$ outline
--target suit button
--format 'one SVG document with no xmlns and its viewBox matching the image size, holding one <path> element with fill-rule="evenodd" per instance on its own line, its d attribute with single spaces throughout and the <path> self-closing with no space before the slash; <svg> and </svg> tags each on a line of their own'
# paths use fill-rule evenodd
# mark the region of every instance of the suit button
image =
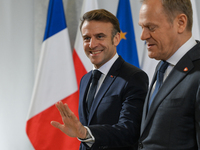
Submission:
<svg viewBox="0 0 200 150">
<path fill-rule="evenodd" d="M 100 146 L 99 149 L 107 149 L 107 146 Z"/>
<path fill-rule="evenodd" d="M 141 149 L 143 149 L 143 144 L 140 142 L 139 141 L 138 147 Z"/>
</svg>

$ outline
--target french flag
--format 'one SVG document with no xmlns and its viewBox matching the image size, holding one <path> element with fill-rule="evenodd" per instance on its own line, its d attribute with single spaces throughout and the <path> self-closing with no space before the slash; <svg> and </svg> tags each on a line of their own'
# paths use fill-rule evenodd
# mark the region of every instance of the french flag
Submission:
<svg viewBox="0 0 200 150">
<path fill-rule="evenodd" d="M 62 120 L 58 110 L 57 109 L 54 104 L 60 101 L 68 104 L 70 108 L 75 114 L 78 118 L 78 90 L 73 61 L 72 56 L 72 52 L 69 39 L 65 18 L 62 0 L 50 0 L 49 4 L 46 27 L 44 38 L 42 45 L 40 59 L 34 85 L 31 102 L 26 127 L 26 132 L 33 146 L 37 150 L 75 150 L 79 149 L 80 142 L 76 138 L 72 138 L 66 135 L 59 130 L 53 127 L 50 123 L 53 120 L 60 122 L 62 122 Z"/>
<path fill-rule="evenodd" d="M 79 88 L 80 81 L 83 75 L 84 75 L 91 70 L 92 70 L 92 64 L 89 59 L 86 55 L 83 48 L 83 41 L 81 33 L 79 28 L 78 27 L 75 43 L 73 53 L 73 57 L 75 69 L 76 75 L 78 86 Z M 83 3 L 81 12 L 81 16 L 82 18 L 83 14 L 89 11 L 96 9 L 98 9 L 98 5 L 96 0 L 84 0 Z M 79 26 L 80 24 L 82 22 L 79 22 Z"/>
</svg>

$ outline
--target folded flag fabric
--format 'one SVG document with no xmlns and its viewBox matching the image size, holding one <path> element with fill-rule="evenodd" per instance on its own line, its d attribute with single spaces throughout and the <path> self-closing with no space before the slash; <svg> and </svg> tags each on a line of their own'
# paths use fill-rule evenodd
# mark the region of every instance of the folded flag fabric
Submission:
<svg viewBox="0 0 200 150">
<path fill-rule="evenodd" d="M 51 126 L 50 122 L 53 120 L 60 122 L 62 122 L 62 120 L 58 110 L 57 109 L 54 104 L 60 101 L 68 104 L 70 108 L 75 114 L 78 118 L 78 90 L 74 68 L 72 56 L 72 52 L 69 40 L 68 31 L 65 18 L 62 0 L 50 0 L 49 3 L 47 19 L 46 28 L 44 38 L 42 45 L 41 54 L 34 86 L 28 117 L 26 127 L 26 131 L 29 138 L 33 146 L 37 150 L 78 150 L 80 143 L 76 138 L 72 138 L 68 136 L 63 133 L 58 129 Z"/>
</svg>

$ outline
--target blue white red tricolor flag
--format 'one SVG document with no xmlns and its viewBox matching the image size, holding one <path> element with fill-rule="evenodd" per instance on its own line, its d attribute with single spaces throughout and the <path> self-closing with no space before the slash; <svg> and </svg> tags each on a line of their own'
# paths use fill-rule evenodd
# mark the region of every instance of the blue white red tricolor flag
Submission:
<svg viewBox="0 0 200 150">
<path fill-rule="evenodd" d="M 80 143 L 76 138 L 72 138 L 68 136 L 63 133 L 58 129 L 53 127 L 50 123 L 53 120 L 60 122 L 62 122 L 62 120 L 58 110 L 57 109 L 54 104 L 60 101 L 68 104 L 70 108 L 75 114 L 78 118 L 78 90 L 76 78 L 74 68 L 72 56 L 72 52 L 69 40 L 68 31 L 65 18 L 62 0 L 50 0 L 49 3 L 47 19 L 46 28 L 44 38 L 42 45 L 40 59 L 32 95 L 31 103 L 28 116 L 26 127 L 26 131 L 29 138 L 33 146 L 37 150 L 78 150 Z"/>
</svg>

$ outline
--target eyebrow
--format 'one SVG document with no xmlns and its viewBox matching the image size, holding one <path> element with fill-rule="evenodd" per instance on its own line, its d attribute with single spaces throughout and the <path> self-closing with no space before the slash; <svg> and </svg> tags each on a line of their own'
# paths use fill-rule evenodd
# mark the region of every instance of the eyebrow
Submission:
<svg viewBox="0 0 200 150">
<path fill-rule="evenodd" d="M 106 34 L 104 33 L 97 33 L 93 35 L 95 36 L 102 35 L 106 36 Z M 86 34 L 84 35 L 81 36 L 83 37 L 91 37 Z"/>
<path fill-rule="evenodd" d="M 158 26 L 156 24 L 152 23 L 148 22 L 150 23 L 146 23 L 142 25 L 146 27 L 147 26 Z M 138 25 L 141 26 L 143 26 L 139 23 L 138 21 Z"/>
<path fill-rule="evenodd" d="M 90 36 L 87 35 L 82 35 L 83 38 L 88 37 Z"/>
<path fill-rule="evenodd" d="M 104 33 L 99 33 L 95 34 L 95 36 L 102 35 L 107 35 Z"/>
</svg>

